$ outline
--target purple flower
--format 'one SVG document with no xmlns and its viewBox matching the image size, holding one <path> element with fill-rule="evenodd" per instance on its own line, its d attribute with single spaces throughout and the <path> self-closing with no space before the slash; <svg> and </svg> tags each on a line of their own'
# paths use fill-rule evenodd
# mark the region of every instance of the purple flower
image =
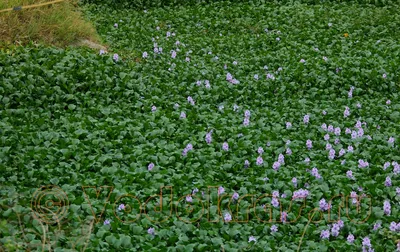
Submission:
<svg viewBox="0 0 400 252">
<path fill-rule="evenodd" d="M 193 150 L 193 145 L 189 143 L 184 149 L 182 153 L 183 156 L 187 156 L 187 153 L 191 150 Z"/>
<path fill-rule="evenodd" d="M 309 149 L 313 148 L 312 147 L 312 142 L 309 138 L 306 142 L 306 147 Z"/>
<path fill-rule="evenodd" d="M 304 161 L 305 163 L 309 164 L 310 162 L 310 158 L 306 157 Z"/>
<path fill-rule="evenodd" d="M 295 177 L 293 179 L 292 177 L 292 182 L 296 188 L 297 186 L 297 178 Z"/>
<path fill-rule="evenodd" d="M 235 191 L 232 197 L 235 201 L 236 200 L 239 198 L 239 194 L 236 192 Z"/>
<path fill-rule="evenodd" d="M 348 117 L 350 114 L 349 106 L 348 108 L 346 105 L 344 113 L 344 117 Z"/>
<path fill-rule="evenodd" d="M 319 201 L 319 205 L 321 210 L 324 211 L 328 210 L 330 208 L 330 204 L 328 204 L 324 198 Z"/>
<path fill-rule="evenodd" d="M 324 109 L 322 112 L 323 115 L 326 115 L 327 113 Z"/>
<path fill-rule="evenodd" d="M 349 170 L 346 172 L 346 176 L 351 179 L 355 179 L 354 178 L 353 174 L 351 170 Z"/>
<path fill-rule="evenodd" d="M 354 235 L 350 234 L 349 234 L 347 238 L 347 240 L 349 243 L 353 243 L 355 239 L 354 240 Z"/>
<path fill-rule="evenodd" d="M 245 118 L 249 118 L 251 116 L 251 112 L 248 110 L 246 110 L 244 114 Z"/>
<path fill-rule="evenodd" d="M 292 153 L 291 149 L 289 148 L 286 149 L 286 154 L 289 155 L 293 154 Z"/>
<path fill-rule="evenodd" d="M 194 190 L 193 188 L 192 194 L 195 194 L 199 191 L 196 187 Z"/>
<path fill-rule="evenodd" d="M 287 220 L 287 214 L 288 216 L 287 212 L 283 211 L 282 213 L 281 211 L 281 220 L 284 224 Z"/>
<path fill-rule="evenodd" d="M 360 103 L 357 103 L 356 107 L 359 108 L 361 108 L 362 107 Z"/>
<path fill-rule="evenodd" d="M 255 237 L 254 236 L 250 236 L 248 241 L 249 243 L 253 241 L 256 242 L 257 241 Z"/>
<path fill-rule="evenodd" d="M 212 129 L 211 131 L 207 133 L 205 139 L 207 144 L 210 144 L 212 141 Z"/>
<path fill-rule="evenodd" d="M 359 164 L 359 168 L 365 168 L 369 166 L 369 163 L 361 159 L 360 158 L 358 162 Z"/>
<path fill-rule="evenodd" d="M 332 145 L 329 143 L 327 143 L 326 146 L 326 150 L 331 150 L 332 149 Z"/>
<path fill-rule="evenodd" d="M 228 151 L 229 150 L 229 146 L 227 142 L 224 142 L 222 146 L 222 148 L 224 151 Z"/>
<path fill-rule="evenodd" d="M 147 234 L 154 235 L 155 235 L 155 229 L 153 228 L 149 228 L 147 232 L 149 233 Z"/>
<path fill-rule="evenodd" d="M 293 194 L 292 198 L 295 199 L 307 198 L 309 194 L 309 191 L 305 189 L 300 189 L 298 190 L 293 192 Z"/>
<path fill-rule="evenodd" d="M 334 128 L 333 125 L 329 125 L 328 128 L 329 133 L 330 132 L 334 132 Z"/>
<path fill-rule="evenodd" d="M 393 221 L 393 222 L 390 223 L 390 225 L 389 229 L 393 232 L 395 232 L 398 228 L 398 224 L 395 224 L 397 223 Z"/>
<path fill-rule="evenodd" d="M 385 186 L 388 187 L 392 186 L 392 184 L 391 180 L 389 176 L 387 176 L 385 182 Z"/>
<path fill-rule="evenodd" d="M 115 28 L 118 28 L 118 24 L 116 22 L 114 25 Z"/>
<path fill-rule="evenodd" d="M 348 152 L 353 152 L 354 150 L 354 149 L 351 145 L 349 146 L 348 146 L 347 150 L 348 148 Z"/>
<path fill-rule="evenodd" d="M 175 59 L 177 54 L 176 51 L 172 50 L 171 55 L 172 58 Z"/>
<path fill-rule="evenodd" d="M 323 123 L 321 126 L 322 129 L 327 130 L 327 126 L 326 123 Z"/>
<path fill-rule="evenodd" d="M 389 216 L 390 216 L 391 210 L 391 206 L 389 201 L 387 200 L 385 201 L 384 202 L 384 208 L 383 206 L 384 210 L 384 214 L 388 215 Z"/>
<path fill-rule="evenodd" d="M 324 135 L 324 140 L 327 141 L 331 138 L 330 137 L 329 134 L 325 134 L 327 135 Z"/>
<path fill-rule="evenodd" d="M 383 167 L 384 171 L 385 170 L 390 166 L 390 162 L 385 162 L 384 166 Z"/>
<path fill-rule="evenodd" d="M 385 73 L 381 76 L 385 79 L 386 79 L 387 75 Z"/>
<path fill-rule="evenodd" d="M 285 164 L 284 157 L 282 154 L 279 154 L 278 158 L 278 162 L 281 164 Z"/>
<path fill-rule="evenodd" d="M 375 223 L 373 229 L 374 231 L 378 230 L 381 226 L 381 223 L 377 222 L 379 223 Z"/>
<path fill-rule="evenodd" d="M 332 236 L 337 237 L 339 234 L 340 229 L 340 225 L 336 223 L 334 223 L 332 228 L 331 231 Z"/>
<path fill-rule="evenodd" d="M 118 61 L 119 57 L 118 54 L 114 54 L 113 56 L 113 60 L 116 61 Z"/>
<path fill-rule="evenodd" d="M 306 114 L 303 119 L 303 122 L 306 124 L 310 123 L 309 122 L 309 116 L 310 115 Z"/>
<path fill-rule="evenodd" d="M 357 137 L 362 137 L 364 134 L 364 130 L 361 128 L 360 127 L 357 133 Z"/>
<path fill-rule="evenodd" d="M 390 137 L 388 141 L 389 145 L 390 144 L 394 143 L 395 139 L 392 137 Z"/>
<path fill-rule="evenodd" d="M 263 148 L 262 147 L 258 147 L 258 151 L 257 149 L 258 154 L 262 155 L 264 152 Z"/>
<path fill-rule="evenodd" d="M 125 209 L 125 205 L 124 204 L 120 204 L 118 208 L 118 211 L 124 210 Z"/>
<path fill-rule="evenodd" d="M 342 130 L 338 127 L 337 126 L 334 130 L 334 134 L 338 136 L 340 135 L 341 131 Z"/>
<path fill-rule="evenodd" d="M 239 108 L 240 107 L 236 104 L 234 104 L 233 107 L 233 111 L 237 111 Z"/>
<path fill-rule="evenodd" d="M 292 126 L 291 122 L 286 122 L 286 128 L 288 129 L 292 127 Z"/>
<path fill-rule="evenodd" d="M 151 111 L 154 112 L 157 110 L 156 106 L 153 105 Z"/>
<path fill-rule="evenodd" d="M 143 58 L 147 58 L 148 57 L 148 53 L 147 52 L 143 52 L 142 56 Z"/>
<path fill-rule="evenodd" d="M 343 156 L 346 152 L 344 149 L 341 149 L 339 152 L 339 157 Z"/>
<path fill-rule="evenodd" d="M 278 232 L 278 227 L 276 225 L 273 225 L 273 227 L 272 225 L 270 229 L 272 233 Z"/>
<path fill-rule="evenodd" d="M 396 162 L 394 161 L 392 164 L 394 168 L 393 167 L 393 172 L 395 175 L 400 174 L 400 165 Z"/>
<path fill-rule="evenodd" d="M 276 209 L 279 205 L 279 202 L 277 198 L 273 197 L 271 201 L 271 203 Z"/>
<path fill-rule="evenodd" d="M 305 63 L 305 61 L 306 60 L 302 59 L 301 58 L 300 63 Z"/>
<path fill-rule="evenodd" d="M 232 216 L 228 213 L 227 212 L 224 216 L 224 221 L 226 222 L 230 222 L 232 220 Z"/>
<path fill-rule="evenodd" d="M 266 77 L 268 79 L 276 80 L 275 79 L 275 78 L 273 74 L 268 73 Z"/>
<path fill-rule="evenodd" d="M 263 164 L 263 160 L 261 156 L 260 156 L 258 157 L 257 158 L 256 163 L 259 167 L 260 166 Z"/>
<path fill-rule="evenodd" d="M 154 168 L 154 164 L 152 163 L 151 162 L 148 166 L 148 170 L 150 171 Z"/>
<path fill-rule="evenodd" d="M 190 96 L 189 95 L 187 99 L 188 101 L 191 105 L 195 105 L 195 103 L 192 97 Z"/>
<path fill-rule="evenodd" d="M 335 157 L 335 150 L 334 149 L 330 149 L 329 152 L 329 156 L 327 157 L 331 160 L 333 160 Z"/>
<path fill-rule="evenodd" d="M 317 168 L 314 167 L 311 171 L 311 174 L 317 178 L 318 179 L 322 178 L 321 177 L 319 173 Z"/>
<path fill-rule="evenodd" d="M 352 131 L 350 130 L 352 129 L 346 128 L 345 133 L 347 134 L 351 134 Z"/>
<path fill-rule="evenodd" d="M 186 116 L 185 112 L 181 112 L 180 117 L 181 118 L 183 119 L 187 117 Z"/>
<path fill-rule="evenodd" d="M 396 193 L 399 197 L 400 195 L 400 187 L 397 187 L 396 189 Z"/>
<path fill-rule="evenodd" d="M 190 58 L 188 57 L 186 57 L 185 60 L 186 62 L 190 62 Z"/>
<path fill-rule="evenodd" d="M 352 90 L 353 92 L 352 88 L 348 93 L 348 97 L 351 98 L 352 98 Z"/>
<path fill-rule="evenodd" d="M 250 121 L 249 122 L 249 118 L 247 117 L 245 117 L 243 121 L 243 125 L 246 126 L 248 126 Z"/>
<path fill-rule="evenodd" d="M 390 99 L 389 101 L 388 99 L 386 102 L 387 105 L 390 105 L 391 103 Z"/>
<path fill-rule="evenodd" d="M 218 189 L 218 195 L 220 195 L 225 192 L 225 190 L 221 185 Z"/>
<path fill-rule="evenodd" d="M 103 224 L 106 225 L 110 225 L 110 220 L 106 219 Z"/>
<path fill-rule="evenodd" d="M 274 170 L 278 170 L 280 168 L 281 164 L 280 162 L 274 162 L 273 167 Z"/>
<path fill-rule="evenodd" d="M 247 160 L 245 160 L 244 165 L 245 168 L 248 168 L 250 164 L 251 163 Z"/>
<path fill-rule="evenodd" d="M 104 50 L 100 50 L 99 55 L 102 55 L 106 53 Z"/>
<path fill-rule="evenodd" d="M 371 242 L 369 238 L 367 237 L 363 238 L 362 244 L 364 248 L 365 245 L 367 247 L 371 247 Z"/>
<path fill-rule="evenodd" d="M 330 235 L 330 231 L 328 230 L 322 230 L 320 236 L 321 239 L 329 239 Z"/>
<path fill-rule="evenodd" d="M 205 80 L 204 83 L 205 83 L 205 87 L 208 89 L 211 87 L 210 84 L 209 80 Z"/>
</svg>

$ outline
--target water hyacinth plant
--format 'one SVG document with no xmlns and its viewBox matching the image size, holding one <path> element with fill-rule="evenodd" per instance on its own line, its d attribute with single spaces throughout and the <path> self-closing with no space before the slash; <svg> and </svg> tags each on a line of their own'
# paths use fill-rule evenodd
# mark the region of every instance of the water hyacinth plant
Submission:
<svg viewBox="0 0 400 252">
<path fill-rule="evenodd" d="M 0 244 L 6 244 L 10 250 L 27 250 L 50 239 L 45 247 L 98 251 L 363 251 L 396 251 L 399 239 L 400 161 L 398 139 L 400 130 L 399 41 L 400 14 L 394 2 L 385 6 L 332 1 L 327 5 L 317 1 L 301 2 L 223 1 L 175 6 L 154 6 L 150 8 L 132 9 L 113 6 L 111 2 L 85 5 L 85 13 L 109 47 L 108 52 L 74 48 L 19 47 L 0 51 L 0 172 Z M 54 186 L 39 191 L 41 198 L 32 193 L 44 185 Z M 55 205 L 42 205 L 54 201 Z"/>
</svg>

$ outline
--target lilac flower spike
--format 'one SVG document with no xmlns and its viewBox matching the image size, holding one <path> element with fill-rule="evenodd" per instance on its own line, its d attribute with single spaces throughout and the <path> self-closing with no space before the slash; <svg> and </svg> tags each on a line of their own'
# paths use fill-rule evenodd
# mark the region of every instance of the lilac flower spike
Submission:
<svg viewBox="0 0 400 252">
<path fill-rule="evenodd" d="M 222 148 L 224 151 L 228 151 L 229 149 L 229 144 L 226 142 L 224 142 Z"/>
<path fill-rule="evenodd" d="M 249 243 L 253 241 L 256 242 L 257 241 L 255 237 L 254 236 L 250 236 L 248 241 Z"/>
<path fill-rule="evenodd" d="M 321 233 L 320 238 L 323 239 L 329 239 L 330 235 L 330 231 L 328 230 L 325 230 L 321 231 Z"/>
<path fill-rule="evenodd" d="M 355 235 L 349 234 L 347 238 L 347 242 L 352 243 L 353 243 L 355 239 L 354 236 Z"/>
<path fill-rule="evenodd" d="M 310 115 L 306 114 L 303 119 L 303 122 L 306 124 L 310 123 L 309 122 L 309 116 Z"/>
<path fill-rule="evenodd" d="M 147 233 L 154 236 L 155 234 L 155 229 L 153 228 L 149 228 L 147 232 L 149 232 Z"/>
<path fill-rule="evenodd" d="M 224 216 L 224 221 L 226 222 L 230 222 L 232 220 L 232 216 L 228 213 L 227 212 Z"/>
<path fill-rule="evenodd" d="M 207 144 L 210 144 L 212 141 L 212 130 L 206 134 L 205 141 L 206 139 Z"/>
<path fill-rule="evenodd" d="M 306 142 L 306 145 L 308 149 L 311 149 L 312 147 L 312 142 L 309 138 Z"/>
<path fill-rule="evenodd" d="M 118 54 L 114 54 L 113 56 L 113 60 L 116 61 L 118 61 L 119 57 Z"/>
</svg>

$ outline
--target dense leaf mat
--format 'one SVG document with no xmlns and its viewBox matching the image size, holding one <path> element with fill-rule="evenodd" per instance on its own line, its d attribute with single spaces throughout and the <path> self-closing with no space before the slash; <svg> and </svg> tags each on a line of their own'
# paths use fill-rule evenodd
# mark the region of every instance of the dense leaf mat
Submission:
<svg viewBox="0 0 400 252">
<path fill-rule="evenodd" d="M 83 49 L 22 48 L 0 53 L 0 182 L 0 244 L 7 249 L 86 249 L 90 251 L 274 251 L 324 251 L 374 249 L 378 251 L 394 251 L 400 238 L 399 211 L 400 189 L 399 176 L 400 88 L 400 13 L 397 6 L 378 7 L 367 5 L 334 4 L 326 5 L 254 5 L 218 3 L 208 5 L 144 10 L 111 10 L 104 6 L 87 5 L 86 13 L 113 51 L 97 53 Z M 156 212 L 157 197 L 145 204 L 150 196 L 158 194 L 163 191 L 163 211 Z M 113 186 L 107 205 L 107 187 L 97 194 L 84 186 Z M 42 186 L 47 186 L 45 191 L 34 192 Z M 169 200 L 172 186 L 173 201 Z M 60 200 L 68 206 L 57 205 Z"/>
</svg>

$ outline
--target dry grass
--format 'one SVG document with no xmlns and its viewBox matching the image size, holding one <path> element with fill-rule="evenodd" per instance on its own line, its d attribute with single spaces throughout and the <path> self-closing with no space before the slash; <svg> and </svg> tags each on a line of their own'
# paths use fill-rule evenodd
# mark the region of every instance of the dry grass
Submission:
<svg viewBox="0 0 400 252">
<path fill-rule="evenodd" d="M 86 39 L 98 43 L 100 39 L 91 23 L 85 20 L 78 8 L 76 0 L 66 0 L 66 1 L 45 6 L 17 11 L 13 11 L 0 13 L 0 47 L 6 47 L 13 44 L 24 45 L 31 42 L 64 47 L 69 45 L 81 39 Z M 0 0 L 0 10 L 20 6 L 49 2 L 52 0 Z"/>
</svg>

